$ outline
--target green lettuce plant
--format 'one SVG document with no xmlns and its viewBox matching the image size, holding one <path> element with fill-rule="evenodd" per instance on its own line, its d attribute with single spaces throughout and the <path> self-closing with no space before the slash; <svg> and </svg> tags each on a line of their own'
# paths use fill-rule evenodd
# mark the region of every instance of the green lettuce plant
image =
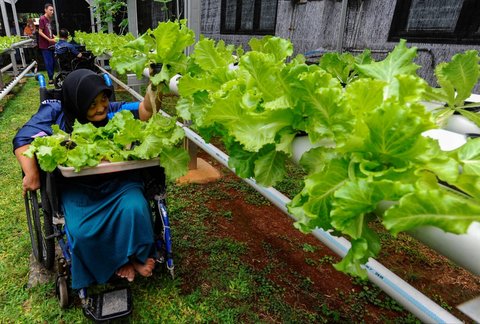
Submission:
<svg viewBox="0 0 480 324">
<path fill-rule="evenodd" d="M 19 42 L 22 40 L 20 36 L 14 35 L 12 36 L 1 36 L 0 39 L 0 52 L 2 52 L 9 48 L 14 44 Z"/>
<path fill-rule="evenodd" d="M 175 179 L 185 174 L 188 169 L 189 154 L 181 147 L 177 147 L 185 135 L 183 129 L 177 125 L 174 119 L 165 117 L 160 114 L 155 114 L 146 122 L 134 118 L 132 113 L 128 111 L 120 111 L 103 127 L 95 127 L 90 123 L 82 124 L 75 122 L 72 134 L 65 133 L 56 125 L 52 125 L 53 135 L 35 138 L 25 155 L 29 157 L 36 157 L 40 167 L 44 171 L 51 172 L 58 166 L 73 167 L 77 172 L 86 167 L 93 167 L 104 161 L 116 162 L 136 160 L 144 160 L 159 157 L 168 179 Z"/>
<path fill-rule="evenodd" d="M 466 99 L 470 96 L 474 87 L 478 81 L 480 73 L 478 50 L 470 50 L 463 53 L 459 53 L 453 56 L 451 62 L 443 62 L 436 66 L 435 73 L 439 87 L 429 87 L 425 99 L 442 103 L 434 112 L 437 120 L 440 125 L 444 124 L 451 115 L 455 113 L 459 113 L 480 127 L 480 117 L 475 113 L 471 111 L 471 109 L 480 107 L 480 103 L 475 103 L 465 104 Z"/>
<path fill-rule="evenodd" d="M 419 226 L 432 225 L 454 233 L 464 233 L 473 221 L 480 221 L 480 205 L 476 166 L 479 162 L 480 140 L 472 140 L 462 147 L 451 152 L 443 152 L 436 141 L 422 135 L 425 131 L 437 128 L 435 116 L 426 110 L 422 102 L 431 97 L 432 89 L 416 72 L 419 66 L 413 62 L 416 56 L 416 48 L 408 48 L 403 39 L 384 60 L 376 62 L 370 59 L 367 52 L 357 57 L 332 55 L 321 61 L 319 65 L 306 65 L 302 56 L 290 59 L 293 49 L 289 41 L 269 36 L 259 40 L 253 38 L 249 43 L 251 50 L 237 54 L 238 65 L 232 69 L 234 48 L 205 38 L 196 44 L 191 68 L 179 83 L 180 99 L 176 109 L 183 118 L 193 120 L 194 125 L 206 138 L 213 134 L 221 136 L 230 156 L 229 164 L 241 177 L 251 177 L 264 186 L 274 185 L 285 176 L 285 159 L 291 156 L 292 143 L 297 133 L 306 133 L 315 148 L 304 154 L 300 162 L 307 172 L 304 189 L 289 204 L 288 209 L 298 220 L 294 226 L 305 232 L 321 228 L 349 237 L 352 247 L 346 256 L 335 268 L 344 272 L 365 277 L 366 273 L 362 265 L 380 252 L 380 241 L 374 230 L 369 227 L 369 221 L 374 217 L 379 217 L 385 227 L 394 234 Z M 478 70 L 478 53 L 466 52 L 465 64 Z M 377 216 L 373 213 L 384 200 L 394 202 L 385 212 Z M 454 58 L 453 62 L 440 66 L 437 71 L 455 70 L 458 58 Z M 453 96 L 448 82 L 442 81 L 445 88 L 437 93 Z M 478 75 L 474 74 L 464 83 L 470 87 L 478 81 Z M 467 98 L 471 89 L 460 93 L 461 98 Z M 456 92 L 461 88 L 456 80 Z"/>
<path fill-rule="evenodd" d="M 205 38 L 196 44 L 192 55 L 188 59 L 182 51 L 193 43 L 194 35 L 182 22 L 167 22 L 128 44 L 124 53 L 112 59 L 113 66 L 120 72 L 133 71 L 139 75 L 151 64 L 162 63 L 162 70 L 152 78 L 152 83 L 164 86 L 174 73 L 181 73 L 177 111 L 181 118 L 192 121 L 192 126 L 207 140 L 214 136 L 220 137 L 230 156 L 229 164 L 240 177 L 251 177 L 264 186 L 273 186 L 285 176 L 285 160 L 292 155 L 292 144 L 298 134 L 306 134 L 314 147 L 302 156 L 300 163 L 307 172 L 303 190 L 288 204 L 289 211 L 297 218 L 296 227 L 306 233 L 318 227 L 348 237 L 353 246 L 336 268 L 352 275 L 367 276 L 363 266 L 369 257 L 377 257 L 381 242 L 369 222 L 376 216 L 393 235 L 420 226 L 431 225 L 453 233 L 465 233 L 471 222 L 480 221 L 480 166 L 480 139 L 470 140 L 460 148 L 449 152 L 442 151 L 436 140 L 423 136 L 426 131 L 437 128 L 443 117 L 457 111 L 476 120 L 464 102 L 479 78 L 478 52 L 470 51 L 454 56 L 451 62 L 439 64 L 435 71 L 440 88 L 433 88 L 417 75 L 416 48 L 409 48 L 403 39 L 382 61 L 373 61 L 368 50 L 356 57 L 349 54 L 328 54 L 317 64 L 307 65 L 303 56 L 292 57 L 293 47 L 289 40 L 271 36 L 250 40 L 248 51 Z M 433 112 L 426 111 L 424 101 L 442 101 L 446 105 Z M 373 213 L 387 200 L 392 205 L 381 213 Z"/>
<path fill-rule="evenodd" d="M 91 51 L 94 55 L 98 56 L 114 52 L 129 42 L 135 39 L 133 35 L 129 33 L 125 35 L 110 34 L 101 32 L 99 33 L 88 33 L 80 31 L 76 31 L 75 34 L 75 38 L 74 38 L 76 42 L 85 46 L 87 50 Z"/>
<path fill-rule="evenodd" d="M 161 65 L 161 70 L 156 74 L 150 76 L 150 81 L 155 85 L 164 84 L 164 91 L 168 91 L 165 85 L 169 82 L 171 77 L 178 73 L 184 74 L 187 68 L 188 60 L 184 50 L 189 46 L 194 44 L 195 38 L 193 31 L 187 27 L 185 19 L 173 22 L 171 21 L 161 23 L 154 29 L 148 31 L 136 39 L 131 41 L 123 46 L 122 50 L 117 50 L 110 61 L 111 67 L 121 74 L 131 71 L 141 78 L 144 70 L 149 68 L 153 65 Z"/>
</svg>

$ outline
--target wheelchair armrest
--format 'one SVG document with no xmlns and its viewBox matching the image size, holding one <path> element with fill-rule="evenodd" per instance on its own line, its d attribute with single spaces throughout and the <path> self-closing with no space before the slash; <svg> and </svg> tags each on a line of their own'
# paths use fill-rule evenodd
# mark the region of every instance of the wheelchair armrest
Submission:
<svg viewBox="0 0 480 324">
<path fill-rule="evenodd" d="M 53 215 L 53 212 L 59 211 L 59 203 L 57 186 L 56 182 L 56 178 L 58 175 L 56 171 L 52 172 L 45 172 L 39 168 L 40 174 L 40 188 L 34 191 L 39 192 L 43 209 L 47 211 L 49 214 Z M 25 175 L 22 169 L 22 180 Z"/>
</svg>

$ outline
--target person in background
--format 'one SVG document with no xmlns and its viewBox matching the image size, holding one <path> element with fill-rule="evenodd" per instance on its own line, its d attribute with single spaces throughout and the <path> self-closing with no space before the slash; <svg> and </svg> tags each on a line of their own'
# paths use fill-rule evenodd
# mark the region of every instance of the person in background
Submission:
<svg viewBox="0 0 480 324">
<path fill-rule="evenodd" d="M 39 22 L 39 42 L 38 46 L 42 54 L 46 68 L 49 80 L 49 84 L 53 84 L 54 66 L 54 53 L 50 46 L 55 44 L 55 39 L 52 30 L 51 25 L 51 21 L 53 17 L 54 13 L 54 9 L 52 3 L 47 3 L 44 7 L 44 15 L 41 16 Z"/>
<path fill-rule="evenodd" d="M 76 47 L 68 41 L 69 33 L 67 29 L 62 28 L 59 32 L 59 40 L 55 45 L 55 54 L 57 55 L 61 55 L 66 53 L 69 52 L 80 59 L 82 57 L 82 53 L 80 53 Z"/>
<path fill-rule="evenodd" d="M 27 18 L 27 23 L 25 27 L 23 32 L 24 36 L 33 36 L 36 31 L 36 28 L 32 19 L 30 17 L 28 20 Z"/>
</svg>

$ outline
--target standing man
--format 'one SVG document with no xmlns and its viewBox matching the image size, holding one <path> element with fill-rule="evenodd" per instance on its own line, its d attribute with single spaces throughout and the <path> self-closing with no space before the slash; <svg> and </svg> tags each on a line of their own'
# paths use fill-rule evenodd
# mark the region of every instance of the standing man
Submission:
<svg viewBox="0 0 480 324">
<path fill-rule="evenodd" d="M 49 84 L 53 84 L 54 66 L 54 53 L 53 49 L 49 49 L 50 46 L 55 44 L 54 36 L 52 32 L 51 23 L 54 13 L 54 9 L 52 3 L 47 3 L 44 7 L 44 15 L 41 16 L 39 22 L 39 43 L 38 45 L 43 57 L 47 72 L 49 80 Z"/>
</svg>

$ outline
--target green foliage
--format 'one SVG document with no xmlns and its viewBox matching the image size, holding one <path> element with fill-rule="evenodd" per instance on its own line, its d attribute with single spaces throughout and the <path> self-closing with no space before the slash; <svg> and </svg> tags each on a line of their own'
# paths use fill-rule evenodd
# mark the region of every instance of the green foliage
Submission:
<svg viewBox="0 0 480 324">
<path fill-rule="evenodd" d="M 333 229 L 351 238 L 352 248 L 336 268 L 348 273 L 365 277 L 366 273 L 361 265 L 380 251 L 380 240 L 368 224 L 369 216 L 381 201 L 392 201 L 400 203 L 389 208 L 383 217 L 384 226 L 395 234 L 418 226 L 433 225 L 454 233 L 464 233 L 472 222 L 480 220 L 480 209 L 477 165 L 480 160 L 477 141 L 471 141 L 464 148 L 448 153 L 440 150 L 437 142 L 422 135 L 425 131 L 437 128 L 433 114 L 425 110 L 422 102 L 436 95 L 452 110 L 459 110 L 479 77 L 478 52 L 470 51 L 453 57 L 452 62 L 439 64 L 436 72 L 442 88 L 434 91 L 415 73 L 419 66 L 413 62 L 417 48 L 408 48 L 404 39 L 382 61 L 374 62 L 367 51 L 358 56 L 334 54 L 326 55 L 318 65 L 306 65 L 302 56 L 287 60 L 294 50 L 288 40 L 269 36 L 250 40 L 251 51 L 237 50 L 237 57 L 233 56 L 235 48 L 204 38 L 196 44 L 188 72 L 179 82 L 180 99 L 177 105 L 179 115 L 186 120 L 193 120 L 194 127 L 202 134 L 221 136 L 230 156 L 229 164 L 240 177 L 252 177 L 263 186 L 273 186 L 285 177 L 285 159 L 292 154 L 292 144 L 297 133 L 306 133 L 314 148 L 303 155 L 301 162 L 307 173 L 302 191 L 294 197 L 287 208 L 297 219 L 296 227 L 307 233 L 315 228 Z M 459 195 L 441 185 L 440 180 L 469 194 Z"/>
<path fill-rule="evenodd" d="M 210 191 L 219 192 L 233 190 L 244 195 L 246 201 L 258 199 L 241 180 L 227 178 L 214 184 L 177 186 L 169 182 L 167 195 L 176 265 L 176 279 L 172 280 L 162 269 L 151 278 L 136 278 L 132 286 L 134 310 L 130 320 L 134 323 L 154 322 L 177 323 L 210 322 L 255 322 L 324 323 L 361 321 L 363 317 L 368 317 L 369 302 L 381 299 L 380 307 L 394 310 L 392 303 L 375 293 L 348 292 L 342 307 L 332 306 L 332 298 L 338 298 L 338 291 L 330 291 L 327 295 L 312 291 L 312 280 L 297 273 L 298 281 L 292 282 L 279 249 L 265 242 L 258 243 L 269 252 L 270 261 L 262 268 L 255 262 L 251 266 L 245 261 L 252 259 L 253 251 L 247 244 L 225 237 L 225 232 L 216 227 L 215 218 L 243 216 L 218 209 L 224 196 L 220 195 L 209 210 L 206 203 L 216 198 L 209 195 Z M 0 231 L 2 238 L 0 249 L 0 318 L 6 323 L 36 323 L 40 322 L 57 323 L 82 323 L 86 321 L 75 293 L 71 295 L 74 299 L 71 307 L 62 310 L 58 305 L 53 281 L 33 287 L 28 287 L 30 256 L 31 251 L 23 199 L 21 193 L 21 172 L 12 152 L 11 139 L 16 129 L 22 126 L 38 108 L 38 84 L 33 78 L 29 78 L 20 93 L 10 100 L 0 115 L 1 185 L 3 192 L 0 202 Z M 301 292 L 300 286 L 309 289 L 306 298 L 315 300 L 319 307 L 312 311 L 306 310 L 303 302 L 293 304 L 285 297 L 286 291 Z M 392 313 L 387 311 L 389 318 L 396 316 L 396 321 L 403 322 L 407 312 Z M 322 257 L 319 262 L 332 263 L 333 257 Z M 298 242 L 294 242 L 294 246 L 303 246 Z M 96 289 L 111 288 L 101 286 Z"/>
<path fill-rule="evenodd" d="M 308 252 L 312 252 L 312 253 L 316 251 L 317 248 L 309 244 L 305 243 L 304 242 L 302 249 L 304 250 L 302 251 Z"/>
<path fill-rule="evenodd" d="M 2 52 L 9 48 L 14 44 L 19 42 L 22 40 L 20 36 L 14 35 L 12 36 L 0 36 L 0 52 Z"/>
<path fill-rule="evenodd" d="M 75 31 L 75 41 L 80 44 L 85 45 L 86 49 L 92 51 L 93 55 L 99 56 L 108 53 L 113 53 L 117 50 L 121 48 L 126 44 L 131 41 L 135 39 L 133 35 L 129 33 L 125 35 L 107 34 L 101 32 L 99 33 L 88 33 L 79 31 Z"/>
<path fill-rule="evenodd" d="M 451 61 L 438 64 L 434 71 L 440 88 L 428 88 L 427 97 L 430 100 L 446 103 L 433 111 L 440 123 L 445 123 L 449 116 L 456 112 L 461 114 L 480 127 L 480 117 L 468 109 L 479 107 L 479 103 L 465 105 L 465 100 L 470 96 L 472 91 L 480 76 L 480 65 L 479 67 L 480 58 L 477 50 L 469 50 L 464 53 L 460 53 L 453 56 Z"/>
<path fill-rule="evenodd" d="M 138 78 L 142 77 L 144 69 L 149 69 L 153 65 L 161 64 L 161 70 L 156 74 L 151 73 L 150 78 L 151 82 L 155 85 L 162 83 L 168 83 L 173 76 L 178 73 L 185 73 L 188 62 L 187 56 L 183 53 L 187 47 L 193 44 L 195 40 L 193 31 L 187 28 L 185 20 L 172 22 L 170 21 L 161 23 L 153 30 L 149 30 L 138 38 L 127 43 L 122 50 L 117 50 L 110 61 L 112 67 L 121 74 L 132 71 L 136 74 Z"/>
<path fill-rule="evenodd" d="M 336 268 L 348 273 L 365 277 L 366 273 L 362 266 L 369 258 L 378 256 L 381 241 L 367 223 L 381 201 L 394 202 L 380 218 L 386 228 L 394 234 L 420 226 L 433 225 L 454 233 L 464 233 L 472 222 L 480 220 L 480 173 L 480 141 L 472 140 L 462 147 L 451 152 L 443 152 L 436 141 L 423 136 L 424 132 L 435 128 L 451 114 L 458 112 L 480 124 L 478 116 L 467 109 L 476 105 L 464 105 L 480 76 L 478 52 L 473 50 L 454 56 L 451 61 L 439 64 L 435 71 L 440 88 L 433 88 L 415 73 L 419 67 L 414 61 L 417 50 L 402 40 L 382 61 L 373 61 L 368 50 L 357 56 L 334 53 L 325 55 L 317 65 L 307 65 L 303 56 L 292 57 L 293 47 L 289 40 L 271 36 L 249 40 L 250 51 L 205 38 L 196 43 L 192 55 L 186 57 L 183 50 L 194 43 L 194 33 L 186 27 L 185 21 L 163 23 L 115 51 L 110 63 L 120 74 L 133 70 L 140 78 L 145 68 L 161 63 L 161 71 L 151 76 L 152 83 L 166 89 L 166 84 L 176 72 L 182 75 L 178 85 L 180 97 L 177 103 L 178 116 L 193 122 L 192 127 L 208 140 L 214 136 L 221 138 L 230 158 L 228 163 L 240 177 L 253 177 L 260 185 L 273 186 L 284 180 L 287 171 L 286 162 L 292 154 L 295 137 L 299 134 L 307 134 L 313 148 L 302 156 L 301 163 L 306 172 L 304 186 L 287 207 L 297 219 L 296 227 L 305 232 L 318 228 L 331 229 L 350 238 L 353 246 Z M 438 100 L 446 105 L 432 112 L 425 109 L 424 101 Z M 459 190 L 462 194 L 447 188 L 444 183 Z"/>
<path fill-rule="evenodd" d="M 370 50 L 366 49 L 360 56 L 355 56 L 350 53 L 334 53 L 336 52 L 325 53 L 320 59 L 318 65 L 323 69 L 329 73 L 337 78 L 344 87 L 359 77 L 360 71 L 356 66 L 357 65 L 368 64 L 372 62 L 371 54 Z"/>
<path fill-rule="evenodd" d="M 102 30 L 104 31 L 108 30 L 106 24 L 114 22 L 116 16 L 122 13 L 126 13 L 126 9 L 127 5 L 125 1 L 117 0 L 92 0 L 92 6 L 94 9 L 95 14 L 99 16 L 102 23 Z M 120 27 L 125 27 L 128 23 L 127 19 L 123 19 L 121 23 L 120 22 Z"/>
<path fill-rule="evenodd" d="M 175 179 L 187 173 L 189 157 L 187 152 L 181 148 L 177 148 L 177 144 L 184 138 L 184 131 L 176 123 L 174 119 L 165 117 L 160 114 L 155 114 L 146 122 L 134 118 L 130 111 L 120 111 L 103 127 L 97 128 L 90 123 L 81 124 L 76 121 L 72 133 L 68 134 L 59 129 L 57 125 L 52 125 L 53 135 L 35 138 L 25 155 L 31 157 L 36 156 L 40 167 L 45 171 L 51 172 L 59 165 L 73 167 L 77 171 L 84 167 L 92 167 L 97 165 L 102 161 L 116 162 L 130 160 L 150 159 L 159 157 L 168 179 Z"/>
</svg>

